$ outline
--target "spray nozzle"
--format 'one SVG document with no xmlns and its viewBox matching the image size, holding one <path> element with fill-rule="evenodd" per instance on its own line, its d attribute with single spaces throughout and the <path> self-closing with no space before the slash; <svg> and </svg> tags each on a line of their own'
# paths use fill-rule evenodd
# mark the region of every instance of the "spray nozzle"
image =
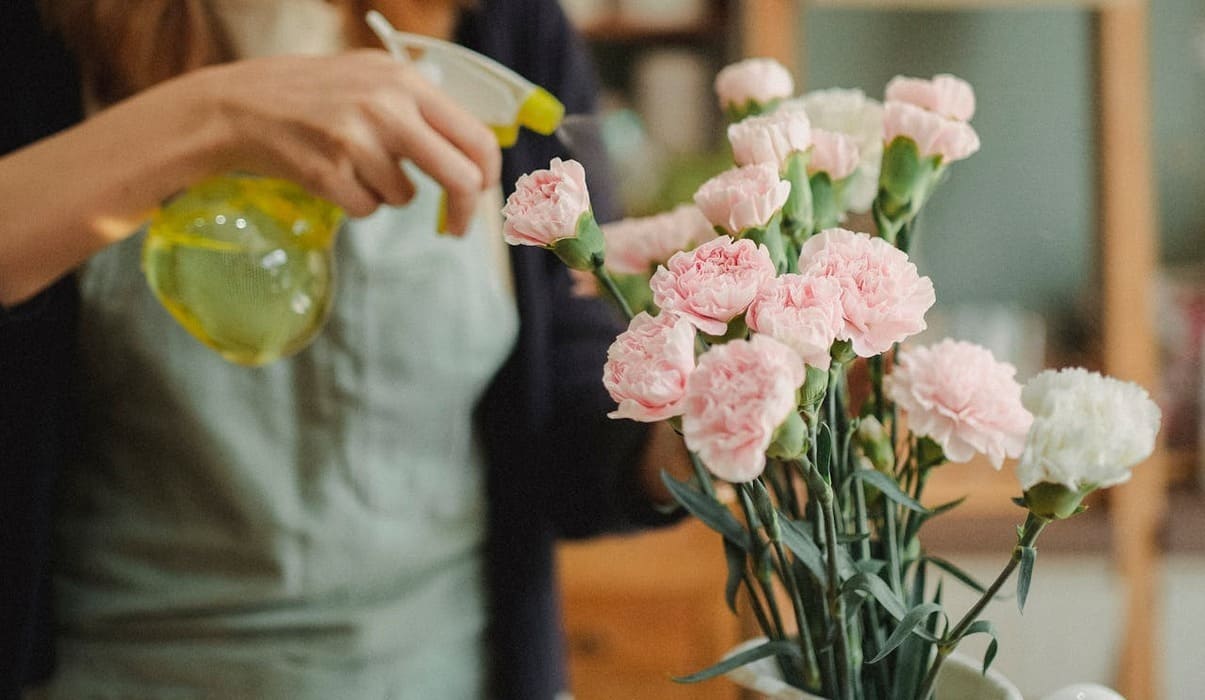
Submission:
<svg viewBox="0 0 1205 700">
<path fill-rule="evenodd" d="M 554 133 L 564 116 L 564 107 L 551 93 L 491 59 L 461 46 L 429 37 L 397 31 L 380 12 L 372 11 L 367 14 L 366 21 L 392 55 L 401 62 L 415 65 L 430 81 L 438 86 L 455 101 L 493 130 L 500 146 L 509 147 L 515 143 L 521 126 L 546 136 Z"/>
</svg>

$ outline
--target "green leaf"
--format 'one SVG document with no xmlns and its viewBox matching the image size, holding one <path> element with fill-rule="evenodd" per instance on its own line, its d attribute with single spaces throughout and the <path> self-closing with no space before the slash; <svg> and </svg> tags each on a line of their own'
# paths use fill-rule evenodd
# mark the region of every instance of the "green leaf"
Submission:
<svg viewBox="0 0 1205 700">
<path fill-rule="evenodd" d="M 770 656 L 789 656 L 797 658 L 801 656 L 799 646 L 795 642 L 787 640 L 772 640 L 753 648 L 727 658 L 708 668 L 690 675 L 682 677 L 674 677 L 674 681 L 680 683 L 694 683 L 713 678 L 739 667 Z"/>
<path fill-rule="evenodd" d="M 736 604 L 736 597 L 745 572 L 747 555 L 744 549 L 724 538 L 723 542 L 727 569 L 727 580 L 725 586 L 725 600 L 729 608 L 733 613 L 737 613 Z"/>
<path fill-rule="evenodd" d="M 941 605 L 934 603 L 924 603 L 907 611 L 897 627 L 886 641 L 876 656 L 867 662 L 873 664 L 883 659 L 919 628 L 923 631 L 928 632 L 922 626 L 930 616 L 943 612 Z"/>
<path fill-rule="evenodd" d="M 783 544 L 795 555 L 798 560 L 821 585 L 827 585 L 828 578 L 823 553 L 808 531 L 807 525 L 788 518 L 784 515 L 780 520 L 782 527 L 781 533 Z"/>
<path fill-rule="evenodd" d="M 878 601 L 883 608 L 897 620 L 901 620 L 907 612 L 903 604 L 896 596 L 885 581 L 876 575 L 863 572 L 859 572 L 848 579 L 841 587 L 842 594 L 851 603 L 851 607 L 859 607 L 867 595 Z"/>
<path fill-rule="evenodd" d="M 986 593 L 986 588 L 968 573 L 951 562 L 940 557 L 929 555 L 925 555 L 925 559 L 946 572 L 953 576 L 967 586 L 981 594 Z"/>
<path fill-rule="evenodd" d="M 1019 611 L 1023 613 L 1029 590 L 1034 566 L 1036 560 L 1037 552 L 1036 548 L 1029 546 L 1020 546 L 1020 567 L 1017 584 L 1017 599 Z"/>
<path fill-rule="evenodd" d="M 662 480 L 676 500 L 689 512 L 709 527 L 722 535 L 725 539 L 747 551 L 751 550 L 751 539 L 749 534 L 727 508 L 716 500 L 688 486 L 686 482 L 679 481 L 663 470 Z"/>
<path fill-rule="evenodd" d="M 888 476 L 872 469 L 858 469 L 851 474 L 852 478 L 858 479 L 875 487 L 887 498 L 913 511 L 926 515 L 933 515 L 931 511 L 906 494 L 895 480 Z"/>
<path fill-rule="evenodd" d="M 914 635 L 907 638 L 901 645 L 896 655 L 894 666 L 894 679 L 891 696 L 891 700 L 914 700 L 917 696 L 924 671 L 924 666 L 929 658 L 932 644 L 927 640 Z M 922 558 L 917 564 L 907 596 L 909 605 L 915 606 L 924 602 L 927 574 L 927 564 Z M 940 604 L 940 600 L 936 598 L 933 602 Z M 931 633 L 936 631 L 930 628 Z"/>
<path fill-rule="evenodd" d="M 977 620 L 969 626 L 962 636 L 964 638 L 973 634 L 986 634 L 990 636 L 991 640 L 985 652 L 982 672 L 985 676 L 997 654 L 998 649 L 997 630 L 992 622 L 985 620 Z"/>
<path fill-rule="evenodd" d="M 952 501 L 936 506 L 931 509 L 930 517 L 934 517 L 945 513 L 961 505 L 967 500 L 968 496 L 964 496 Z"/>
<path fill-rule="evenodd" d="M 839 544 L 847 545 L 857 543 L 866 540 L 870 537 L 870 534 L 866 532 L 862 532 L 858 533 L 839 533 L 837 539 Z"/>
<path fill-rule="evenodd" d="M 852 566 L 856 572 L 862 572 L 876 574 L 883 570 L 886 564 L 884 560 L 872 558 L 867 559 L 859 559 L 853 562 Z"/>
</svg>

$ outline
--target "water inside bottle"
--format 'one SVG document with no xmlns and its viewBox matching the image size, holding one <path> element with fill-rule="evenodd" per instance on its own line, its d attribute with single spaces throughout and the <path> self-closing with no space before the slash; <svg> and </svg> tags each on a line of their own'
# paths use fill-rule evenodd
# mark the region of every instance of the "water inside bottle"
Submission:
<svg viewBox="0 0 1205 700">
<path fill-rule="evenodd" d="M 202 183 L 169 202 L 151 222 L 143 250 L 143 268 L 152 291 L 169 312 L 190 333 L 231 362 L 251 366 L 263 365 L 302 350 L 320 332 L 332 303 L 334 287 L 333 239 L 343 217 L 341 210 L 286 181 L 246 176 L 226 176 Z"/>
</svg>

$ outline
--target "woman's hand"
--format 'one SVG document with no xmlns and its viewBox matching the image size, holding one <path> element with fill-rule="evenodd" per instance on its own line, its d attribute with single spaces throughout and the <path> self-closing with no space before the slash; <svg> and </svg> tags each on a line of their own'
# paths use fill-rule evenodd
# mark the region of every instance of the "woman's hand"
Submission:
<svg viewBox="0 0 1205 700">
<path fill-rule="evenodd" d="M 498 182 L 501 156 L 492 131 L 423 79 L 413 68 L 398 63 L 380 50 L 363 50 L 332 57 L 276 57 L 244 61 L 198 71 L 193 81 L 217 107 L 226 132 L 218 166 L 222 170 L 237 169 L 294 180 L 316 194 L 339 204 L 353 216 L 366 216 L 380 204 L 403 205 L 413 196 L 414 188 L 398 166 L 400 159 L 410 160 L 442 186 L 448 196 L 447 228 L 454 233 L 463 233 L 476 207 L 478 193 Z"/>
<path fill-rule="evenodd" d="M 410 159 L 443 187 L 448 194 L 447 230 L 463 234 L 475 209 L 479 192 L 498 182 L 501 156 L 491 131 L 416 74 L 381 51 L 365 50 L 327 57 L 268 57 L 206 68 L 163 83 L 104 110 L 75 127 L 0 159 L 0 304 L 10 305 L 27 299 L 104 246 L 130 235 L 147 213 L 171 195 L 208 176 L 236 170 L 290 179 L 343 207 L 351 216 L 366 216 L 382 203 L 403 204 L 415 190 L 400 168 L 399 160 Z"/>
</svg>

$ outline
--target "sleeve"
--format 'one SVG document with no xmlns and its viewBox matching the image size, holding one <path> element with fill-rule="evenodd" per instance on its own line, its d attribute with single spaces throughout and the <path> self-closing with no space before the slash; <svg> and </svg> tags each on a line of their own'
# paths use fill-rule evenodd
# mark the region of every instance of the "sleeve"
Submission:
<svg viewBox="0 0 1205 700">
<path fill-rule="evenodd" d="M 528 383 L 537 393 L 527 404 L 534 413 L 532 440 L 540 449 L 528 452 L 531 463 L 525 467 L 539 485 L 526 492 L 538 495 L 558 536 L 581 537 L 672 523 L 680 517 L 657 508 L 647 498 L 638 476 L 648 426 L 630 421 L 609 419 L 605 414 L 615 406 L 602 384 L 602 370 L 610 344 L 626 324 L 605 301 L 572 297 L 569 274 L 552 254 L 535 250 L 515 250 L 514 256 L 523 328 L 518 361 L 525 364 Z M 519 20 L 501 53 L 514 57 L 511 66 L 558 97 L 571 115 L 592 115 L 596 106 L 597 82 L 589 53 L 555 0 L 524 0 L 507 4 Z M 554 138 L 523 132 L 518 143 L 504 155 L 504 187 L 509 191 L 520 174 L 546 166 L 552 157 L 574 157 L 585 165 L 593 209 L 600 222 L 615 219 L 620 213 L 610 170 L 595 122 L 584 120 L 588 128 L 575 130 L 572 153 Z"/>
</svg>

